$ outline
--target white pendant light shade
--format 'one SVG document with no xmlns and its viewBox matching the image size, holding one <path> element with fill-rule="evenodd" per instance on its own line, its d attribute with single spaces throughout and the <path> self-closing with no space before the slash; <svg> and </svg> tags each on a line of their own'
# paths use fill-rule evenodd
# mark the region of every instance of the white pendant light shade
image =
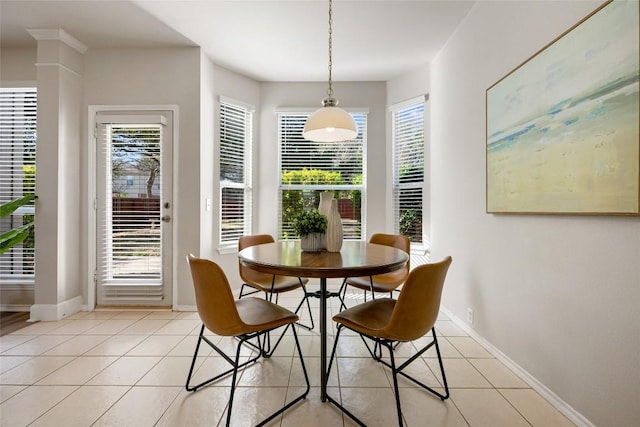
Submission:
<svg viewBox="0 0 640 427">
<path fill-rule="evenodd" d="M 333 142 L 348 141 L 357 137 L 357 129 L 356 124 L 352 116 L 344 110 L 336 106 L 325 106 L 314 112 L 308 119 L 303 130 L 303 137 L 308 140 L 319 142 Z"/>
</svg>

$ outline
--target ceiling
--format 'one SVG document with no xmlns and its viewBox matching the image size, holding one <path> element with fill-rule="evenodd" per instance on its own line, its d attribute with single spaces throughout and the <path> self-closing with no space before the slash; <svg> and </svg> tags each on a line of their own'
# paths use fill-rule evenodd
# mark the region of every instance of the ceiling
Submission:
<svg viewBox="0 0 640 427">
<path fill-rule="evenodd" d="M 328 0 L 198 0 L 191 1 L 154 0 L 113 1 L 109 0 L 60 1 L 0 0 L 0 42 L 3 47 L 18 47 L 35 46 L 36 42 L 24 29 L 61 28 L 90 48 L 111 47 L 155 47 L 200 46 L 214 63 L 260 81 L 325 81 L 328 74 Z M 333 81 L 387 81 L 419 67 L 431 61 L 467 14 L 476 0 L 333 0 Z"/>
</svg>

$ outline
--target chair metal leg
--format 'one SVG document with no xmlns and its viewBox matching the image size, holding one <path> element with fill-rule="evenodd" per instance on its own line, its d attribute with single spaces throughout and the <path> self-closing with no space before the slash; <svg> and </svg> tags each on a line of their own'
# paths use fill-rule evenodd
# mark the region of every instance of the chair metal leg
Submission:
<svg viewBox="0 0 640 427">
<path fill-rule="evenodd" d="M 342 283 L 341 286 L 338 291 L 337 295 L 341 303 L 340 310 L 341 311 L 346 309 L 347 308 L 344 300 L 345 300 L 346 296 L 347 280 L 349 278 L 345 278 Z"/>
<path fill-rule="evenodd" d="M 432 328 L 433 340 L 407 360 L 401 365 L 396 368 L 397 373 L 410 380 L 416 384 L 440 398 L 441 400 L 445 400 L 449 398 L 449 391 L 443 364 L 435 332 L 435 328 Z M 403 370 L 426 351 L 435 345 L 445 390 L 445 395 L 439 392 L 406 373 Z M 377 360 L 391 369 L 391 364 L 381 359 Z M 389 342 L 391 346 L 393 347 L 393 342 Z M 368 337 L 375 340 L 377 338 Z"/>
<path fill-rule="evenodd" d="M 436 351 L 438 358 L 440 368 L 444 387 L 445 391 L 445 394 L 440 396 L 443 401 L 449 398 L 449 390 L 442 359 L 440 350 L 436 335 L 435 326 L 432 330 L 433 339 L 435 346 Z"/>
<path fill-rule="evenodd" d="M 297 334 L 294 327 L 292 329 L 296 346 L 303 371 L 305 377 L 306 387 L 305 391 L 290 402 L 277 411 L 272 414 L 257 425 L 257 427 L 263 426 L 304 398 L 307 396 L 310 390 L 310 384 L 307 371 L 304 362 L 302 353 Z"/>
<path fill-rule="evenodd" d="M 372 358 L 378 362 L 382 362 L 382 353 L 381 348 L 377 340 L 373 339 L 374 341 L 374 346 L 372 350 L 371 348 L 365 339 L 365 335 L 360 334 L 360 337 Z"/>
<path fill-rule="evenodd" d="M 296 329 L 290 324 L 285 327 L 285 328 L 278 338 L 276 342 L 272 347 L 271 342 L 271 333 L 266 333 L 264 338 L 265 344 L 262 349 L 262 356 L 265 358 L 270 358 L 273 354 L 283 338 L 288 328 L 291 327 L 292 329 Z"/>
<path fill-rule="evenodd" d="M 337 327 L 336 335 L 334 339 L 334 343 L 329 363 L 327 370 L 327 378 L 328 378 L 331 371 L 332 366 L 336 351 L 339 337 L 341 332 L 344 327 L 342 324 L 338 324 Z"/>
<path fill-rule="evenodd" d="M 189 372 L 187 378 L 185 389 L 188 391 L 195 391 L 231 373 L 235 370 L 241 368 L 257 361 L 261 355 L 259 350 L 257 356 L 256 356 L 240 364 L 238 364 L 228 356 L 208 339 L 204 335 L 204 325 L 202 325 Z M 199 349 L 202 341 L 206 342 L 212 348 L 219 354 L 229 363 L 233 366 L 232 368 L 219 374 L 196 385 L 190 385 L 190 383 Z M 254 334 L 249 336 L 239 336 L 240 342 L 238 348 L 249 339 L 258 335 Z M 254 348 L 259 349 L 259 347 L 251 343 Z"/>
<path fill-rule="evenodd" d="M 383 344 L 389 350 L 390 358 L 390 362 L 392 373 L 394 387 L 394 391 L 396 403 L 398 418 L 398 425 L 401 427 L 403 426 L 403 421 L 401 405 L 398 386 L 397 375 L 398 371 L 396 369 L 393 345 L 386 341 L 379 341 L 377 344 L 381 347 Z"/>
<path fill-rule="evenodd" d="M 298 278 L 304 295 L 294 312 L 296 315 L 299 312 L 305 302 L 306 302 L 311 324 L 310 326 L 297 322 L 295 324 L 309 330 L 313 330 L 315 326 L 312 311 L 310 306 L 309 297 L 311 295 L 306 292 L 306 287 L 300 278 Z M 265 344 L 262 349 L 262 356 L 269 359 L 281 341 L 285 334 L 287 329 L 290 325 L 288 325 L 283 331 L 274 345 L 271 345 L 271 337 L 269 333 L 264 341 Z M 278 303 L 279 294 L 275 293 L 275 303 Z M 271 301 L 274 293 L 271 293 L 268 300 Z"/>
<path fill-rule="evenodd" d="M 244 296 L 246 296 L 254 294 L 260 292 L 260 291 L 253 288 L 245 283 L 243 283 L 241 287 L 240 293 L 238 299 L 240 299 Z M 245 286 L 249 287 L 249 288 L 254 290 L 250 292 L 248 292 L 245 294 L 244 295 L 244 290 Z"/>
<path fill-rule="evenodd" d="M 303 298 L 293 313 L 297 314 L 306 300 L 308 312 L 310 316 L 311 322 L 310 326 L 298 322 L 295 324 L 309 330 L 313 330 L 315 326 L 311 309 L 309 299 L 309 294 L 307 294 L 305 285 L 300 281 L 304 294 Z M 287 325 L 278 339 L 275 344 L 271 347 L 271 340 L 270 334 L 267 334 L 267 337 L 265 341 L 266 344 L 264 348 L 262 353 L 263 357 L 268 358 L 272 355 L 284 336 L 288 327 L 290 326 L 293 328 L 291 325 Z M 276 293 L 276 304 L 278 295 Z"/>
<path fill-rule="evenodd" d="M 308 311 L 310 318 L 311 324 L 310 328 L 307 329 L 312 330 L 313 330 L 315 326 L 313 315 L 310 304 L 309 298 L 306 293 L 306 290 L 305 293 L 304 301 L 306 301 L 306 303 Z M 301 324 L 299 324 L 302 326 L 305 326 Z"/>
<path fill-rule="evenodd" d="M 204 325 L 202 325 L 185 386 L 186 390 L 195 392 L 202 387 L 230 374 L 232 374 L 230 394 L 227 409 L 226 427 L 230 426 L 230 423 L 237 380 L 238 370 L 258 360 L 262 353 L 261 349 L 265 345 L 260 343 L 261 337 L 264 341 L 268 337 L 270 330 L 244 335 L 236 336 L 240 341 L 236 347 L 235 358 L 232 359 L 214 344 L 204 336 Z M 204 341 L 220 354 L 232 367 L 228 370 L 192 387 L 190 383 L 201 342 Z M 310 386 L 308 374 L 295 328 L 292 328 L 298 354 L 305 378 L 306 388 L 303 393 L 271 415 L 259 424 L 259 426 L 264 425 L 283 412 L 307 396 L 310 390 Z M 240 357 L 242 346 L 248 344 L 255 349 L 259 350 L 256 356 L 244 362 L 240 363 Z M 248 341 L 255 338 L 259 343 L 257 345 Z M 291 323 L 284 328 L 290 327 Z"/>
<path fill-rule="evenodd" d="M 194 391 L 198 388 L 190 388 L 189 384 L 193 371 L 197 357 L 198 352 L 200 347 L 201 339 L 202 338 L 205 326 L 202 324 L 201 328 L 194 353 L 187 378 L 187 379 L 185 387 L 187 391 Z"/>
<path fill-rule="evenodd" d="M 396 366 L 394 349 L 399 342 L 374 337 L 364 334 L 360 334 L 361 337 L 372 358 L 388 367 L 392 371 L 394 390 L 398 419 L 398 425 L 403 427 L 403 419 L 397 375 L 401 375 L 415 383 L 426 390 L 437 396 L 442 400 L 449 398 L 449 390 L 443 365 L 436 334 L 435 327 L 432 328 L 433 340 L 411 357 L 399 366 Z M 441 371 L 445 394 L 442 394 L 411 376 L 403 372 L 406 367 L 418 358 L 427 350 L 433 346 L 435 346 Z M 342 324 L 338 324 L 334 343 L 327 371 L 327 377 L 329 376 L 336 353 L 337 346 L 340 334 L 343 328 L 348 328 Z M 364 426 L 362 422 L 339 403 L 329 395 L 326 396 L 328 400 L 351 418 L 359 425 Z M 382 359 L 382 347 L 388 348 L 389 353 L 389 361 Z M 371 339 L 374 343 L 373 350 L 364 338 Z"/>
<path fill-rule="evenodd" d="M 366 425 L 336 400 L 327 393 L 327 401 L 331 403 L 340 409 L 344 413 L 348 416 L 361 427 L 366 427 Z M 338 340 L 340 333 L 344 326 L 345 325 L 339 324 L 337 326 L 337 330 L 331 355 L 329 363 L 327 370 L 327 378 L 328 380 L 331 370 L 336 352 Z"/>
<path fill-rule="evenodd" d="M 231 416 L 234 396 L 235 392 L 239 362 L 242 340 L 241 343 L 237 346 L 234 364 L 230 394 L 228 405 L 226 426 L 229 427 L 230 425 Z"/>
<path fill-rule="evenodd" d="M 243 296 L 243 292 L 246 285 L 247 286 L 244 282 L 241 286 L 240 295 L 239 293 L 239 298 L 240 300 Z"/>
<path fill-rule="evenodd" d="M 308 330 L 313 330 L 315 326 L 312 311 L 310 305 L 309 299 L 309 295 L 307 292 L 306 287 L 300 278 L 298 278 L 300 284 L 303 292 L 303 299 L 302 299 L 294 312 L 295 314 L 299 314 L 298 313 L 304 303 L 306 302 L 307 307 L 310 318 L 311 325 L 310 326 L 300 323 L 302 322 L 297 322 L 296 324 Z"/>
</svg>

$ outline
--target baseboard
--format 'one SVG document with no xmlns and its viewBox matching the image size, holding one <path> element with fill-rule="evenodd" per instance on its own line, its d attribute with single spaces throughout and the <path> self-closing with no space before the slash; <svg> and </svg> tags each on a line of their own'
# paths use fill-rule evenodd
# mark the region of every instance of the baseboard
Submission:
<svg viewBox="0 0 640 427">
<path fill-rule="evenodd" d="M 578 427 L 594 427 L 596 426 L 592 423 L 542 383 L 521 367 L 484 338 L 481 336 L 464 321 L 456 316 L 449 310 L 441 306 L 441 311 L 445 314 L 459 327 L 486 349 L 490 353 L 503 363 L 540 395 Z"/>
<path fill-rule="evenodd" d="M 55 321 L 60 320 L 68 316 L 76 313 L 82 310 L 83 305 L 81 296 L 77 296 L 73 298 L 57 304 L 35 304 L 30 307 L 30 321 Z"/>
</svg>

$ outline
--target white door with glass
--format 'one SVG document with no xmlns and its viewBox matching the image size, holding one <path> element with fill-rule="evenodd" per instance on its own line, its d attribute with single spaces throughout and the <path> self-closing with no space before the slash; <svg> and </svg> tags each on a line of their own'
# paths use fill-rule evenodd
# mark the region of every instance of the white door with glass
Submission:
<svg viewBox="0 0 640 427">
<path fill-rule="evenodd" d="M 96 119 L 97 186 L 96 191 L 96 244 L 97 250 L 95 275 L 97 302 L 99 306 L 135 305 L 154 306 L 172 306 L 172 213 L 173 209 L 172 184 L 172 168 L 173 116 L 171 111 L 119 111 L 97 112 Z"/>
</svg>

